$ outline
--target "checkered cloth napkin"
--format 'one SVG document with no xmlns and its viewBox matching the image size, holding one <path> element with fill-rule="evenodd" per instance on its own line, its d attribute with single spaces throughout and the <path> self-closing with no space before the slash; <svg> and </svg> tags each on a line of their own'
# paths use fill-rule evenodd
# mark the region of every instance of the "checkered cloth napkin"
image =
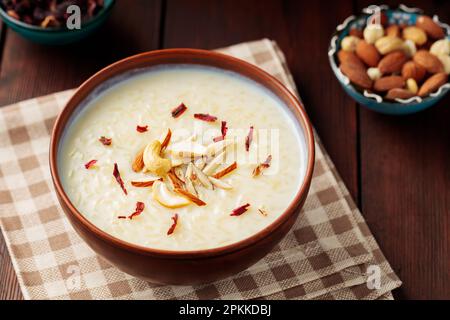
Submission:
<svg viewBox="0 0 450 320">
<path fill-rule="evenodd" d="M 157 286 L 132 277 L 118 270 L 93 252 L 76 234 L 65 217 L 57 201 L 51 180 L 48 162 L 48 154 L 50 135 L 54 120 L 74 91 L 70 90 L 37 98 L 0 108 L 0 223 L 24 297 L 30 299 L 257 299 L 393 299 L 390 291 L 402 284 L 384 257 L 317 136 L 315 169 L 310 192 L 299 218 L 290 232 L 265 258 L 245 271 L 223 280 L 199 286 Z M 293 91 L 297 92 L 283 55 L 274 42 L 264 39 L 259 41 L 240 44 L 219 50 L 259 66 L 279 79 Z M 369 276 L 379 274 L 379 285 L 374 288 L 367 285 Z M 369 273 L 370 268 L 375 268 L 375 273 Z"/>
</svg>

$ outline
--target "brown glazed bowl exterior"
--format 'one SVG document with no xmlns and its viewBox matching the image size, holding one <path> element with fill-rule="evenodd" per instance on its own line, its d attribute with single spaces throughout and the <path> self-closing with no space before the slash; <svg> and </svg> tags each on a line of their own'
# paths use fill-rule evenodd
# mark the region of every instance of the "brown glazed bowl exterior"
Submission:
<svg viewBox="0 0 450 320">
<path fill-rule="evenodd" d="M 120 61 L 101 70 L 81 85 L 67 104 L 57 120 L 53 130 L 50 148 L 50 166 L 53 181 L 60 204 L 75 230 L 95 252 L 124 272 L 153 283 L 188 285 L 211 282 L 237 273 L 247 268 L 265 256 L 288 232 L 296 220 L 307 196 L 312 178 L 314 162 L 314 139 L 310 122 L 301 103 L 276 79 L 253 65 L 232 57 L 210 51 L 190 49 L 169 49 L 140 54 Z M 87 220 L 74 206 L 63 189 L 57 165 L 57 156 L 61 137 L 69 119 L 81 102 L 98 86 L 110 78 L 134 69 L 149 67 L 162 64 L 193 64 L 211 66 L 232 71 L 254 80 L 267 88 L 282 100 L 291 110 L 301 127 L 308 151 L 307 166 L 305 178 L 294 199 L 284 213 L 269 226 L 250 237 L 238 242 L 222 247 L 212 249 L 193 251 L 173 251 L 159 250 L 128 243 L 102 231 Z"/>
</svg>

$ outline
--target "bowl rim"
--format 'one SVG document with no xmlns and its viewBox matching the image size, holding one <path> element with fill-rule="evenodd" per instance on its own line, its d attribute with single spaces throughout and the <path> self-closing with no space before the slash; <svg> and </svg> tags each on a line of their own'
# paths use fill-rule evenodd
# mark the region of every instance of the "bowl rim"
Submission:
<svg viewBox="0 0 450 320">
<path fill-rule="evenodd" d="M 122 249 L 143 255 L 175 259 L 183 259 L 215 257 L 238 251 L 253 245 L 268 237 L 287 221 L 298 210 L 299 204 L 306 199 L 312 178 L 315 159 L 315 141 L 312 126 L 302 103 L 277 79 L 260 68 L 240 59 L 220 53 L 207 50 L 184 48 L 173 48 L 146 52 L 125 58 L 110 65 L 97 72 L 78 87 L 56 119 L 51 136 L 49 158 L 50 170 L 55 190 L 59 198 L 69 210 L 64 210 L 67 216 L 69 214 L 86 229 L 98 238 Z M 80 102 L 100 84 L 107 79 L 121 73 L 135 69 L 131 66 L 135 62 L 150 59 L 157 59 L 170 56 L 178 56 L 186 55 L 200 61 L 221 61 L 235 66 L 241 70 L 245 70 L 241 75 L 248 78 L 251 73 L 262 79 L 260 84 L 266 86 L 263 82 L 271 85 L 278 92 L 277 96 L 282 97 L 292 105 L 291 111 L 304 132 L 304 140 L 308 151 L 306 171 L 302 182 L 286 210 L 276 219 L 266 227 L 254 234 L 239 241 L 223 246 L 206 249 L 183 251 L 157 249 L 135 244 L 118 238 L 102 230 L 96 226 L 80 213 L 70 200 L 62 185 L 58 170 L 57 159 L 59 142 L 67 122 L 79 105 L 76 101 L 81 98 Z"/>
<path fill-rule="evenodd" d="M 95 16 L 82 24 L 80 29 L 70 30 L 66 28 L 60 28 L 62 27 L 54 28 L 45 28 L 40 26 L 28 24 L 22 21 L 16 19 L 8 15 L 6 11 L 0 6 L 0 17 L 5 20 L 5 23 L 8 22 L 19 27 L 41 33 L 51 33 L 55 34 L 60 33 L 75 32 L 80 31 L 84 28 L 89 26 L 97 21 L 101 17 L 107 15 L 112 9 L 114 5 L 116 0 L 109 0 L 111 2 L 105 3 L 105 7 Z"/>
<path fill-rule="evenodd" d="M 440 87 L 434 92 L 434 96 L 429 95 L 421 100 L 423 101 L 412 100 L 404 103 L 396 101 L 395 102 L 384 99 L 381 95 L 376 95 L 382 98 L 381 102 L 374 98 L 370 98 L 366 96 L 358 90 L 355 87 L 351 82 L 346 83 L 341 77 L 341 72 L 337 64 L 337 53 L 339 52 L 337 42 L 341 34 L 350 28 L 352 22 L 356 21 L 365 17 L 369 17 L 372 13 L 369 13 L 369 10 L 373 10 L 376 6 L 382 11 L 394 11 L 401 12 L 405 14 L 414 14 L 421 15 L 425 14 L 423 10 L 419 8 L 411 8 L 401 4 L 396 8 L 392 8 L 387 5 L 371 5 L 361 10 L 360 15 L 352 15 L 348 17 L 340 24 L 336 27 L 329 42 L 328 53 L 329 62 L 334 73 L 339 82 L 353 93 L 363 99 L 379 105 L 383 104 L 391 106 L 396 106 L 404 108 L 409 108 L 424 104 L 433 101 L 442 97 L 450 90 L 450 80 L 445 84 Z M 444 28 L 447 39 L 450 39 L 450 30 L 447 24 L 442 23 L 448 27 Z M 330 54 L 331 50 L 335 50 L 333 54 Z M 373 107 L 369 109 L 376 110 Z M 439 18 L 435 14 L 434 17 Z M 416 98 L 415 96 L 410 99 Z"/>
</svg>

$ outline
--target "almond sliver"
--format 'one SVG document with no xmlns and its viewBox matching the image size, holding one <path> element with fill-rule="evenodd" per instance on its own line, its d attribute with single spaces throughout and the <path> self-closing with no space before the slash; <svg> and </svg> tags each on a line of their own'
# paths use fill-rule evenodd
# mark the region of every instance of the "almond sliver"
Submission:
<svg viewBox="0 0 450 320">
<path fill-rule="evenodd" d="M 209 179 L 212 183 L 215 186 L 222 189 L 229 190 L 233 188 L 230 184 L 223 181 L 215 178 L 213 177 L 208 177 Z"/>
<path fill-rule="evenodd" d="M 213 175 L 214 178 L 219 179 L 224 176 L 233 171 L 237 168 L 237 162 L 234 162 L 234 163 L 222 170 Z"/>
<path fill-rule="evenodd" d="M 193 172 L 197 177 L 197 178 L 202 185 L 208 189 L 213 189 L 213 187 L 207 176 L 199 169 L 194 165 L 192 163 L 192 168 Z"/>
<path fill-rule="evenodd" d="M 174 191 L 180 195 L 184 197 L 190 201 L 198 205 L 199 206 L 205 206 L 206 204 L 206 203 L 194 195 L 187 191 L 182 189 L 175 189 Z"/>
<path fill-rule="evenodd" d="M 212 175 L 217 168 L 224 162 L 225 158 L 225 151 L 224 151 L 221 153 L 207 164 L 203 171 L 206 175 Z"/>
</svg>

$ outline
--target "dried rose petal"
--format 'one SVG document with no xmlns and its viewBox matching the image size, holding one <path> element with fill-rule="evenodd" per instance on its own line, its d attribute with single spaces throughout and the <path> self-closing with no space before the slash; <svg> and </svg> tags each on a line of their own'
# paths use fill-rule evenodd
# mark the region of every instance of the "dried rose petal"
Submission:
<svg viewBox="0 0 450 320">
<path fill-rule="evenodd" d="M 207 114 L 203 114 L 199 113 L 200 114 L 194 114 L 194 118 L 208 122 L 214 122 L 218 119 L 216 118 L 218 117 Z"/>
<path fill-rule="evenodd" d="M 127 195 L 127 191 L 124 185 L 124 183 L 120 175 L 120 172 L 119 172 L 117 163 L 114 163 L 114 166 L 113 175 L 118 183 L 125 194 L 126 195 Z"/>
<path fill-rule="evenodd" d="M 255 127 L 251 126 L 248 134 L 246 138 L 245 145 L 247 153 L 248 152 L 250 148 L 251 143 L 253 139 L 253 134 L 254 128 Z"/>
<path fill-rule="evenodd" d="M 149 131 L 148 130 L 148 125 L 144 126 L 141 126 L 137 125 L 136 130 L 141 133 Z"/>
<path fill-rule="evenodd" d="M 111 145 L 112 141 L 112 138 L 108 138 L 104 136 L 101 136 L 99 139 L 99 140 L 103 145 L 107 146 Z"/>
<path fill-rule="evenodd" d="M 128 218 L 131 220 L 136 216 L 140 215 L 143 211 L 145 207 L 145 204 L 142 202 L 137 202 L 136 204 L 136 208 L 134 213 L 131 214 Z"/>
<path fill-rule="evenodd" d="M 257 166 L 253 171 L 253 177 L 260 175 L 263 169 L 269 168 L 271 163 L 272 157 L 270 154 L 265 161 Z"/>
<path fill-rule="evenodd" d="M 91 160 L 84 165 L 86 169 L 89 169 L 97 163 L 97 160 Z"/>
<path fill-rule="evenodd" d="M 167 235 L 171 235 L 174 231 L 177 225 L 178 221 L 178 214 L 176 214 L 171 218 L 173 221 L 173 223 L 167 232 Z"/>
<path fill-rule="evenodd" d="M 215 142 L 218 142 L 224 140 L 226 136 L 228 129 L 227 125 L 226 127 L 227 122 L 225 121 L 221 121 L 221 132 L 222 136 L 217 137 L 213 138 L 214 143 Z"/>
<path fill-rule="evenodd" d="M 187 107 L 183 104 L 185 103 L 181 103 L 179 106 L 172 110 L 172 117 L 176 118 L 180 116 L 182 114 L 187 110 Z"/>
<path fill-rule="evenodd" d="M 229 215 L 232 216 L 239 216 L 246 212 L 249 209 L 247 208 L 251 205 L 248 203 L 244 205 L 233 210 L 231 214 Z"/>
</svg>

